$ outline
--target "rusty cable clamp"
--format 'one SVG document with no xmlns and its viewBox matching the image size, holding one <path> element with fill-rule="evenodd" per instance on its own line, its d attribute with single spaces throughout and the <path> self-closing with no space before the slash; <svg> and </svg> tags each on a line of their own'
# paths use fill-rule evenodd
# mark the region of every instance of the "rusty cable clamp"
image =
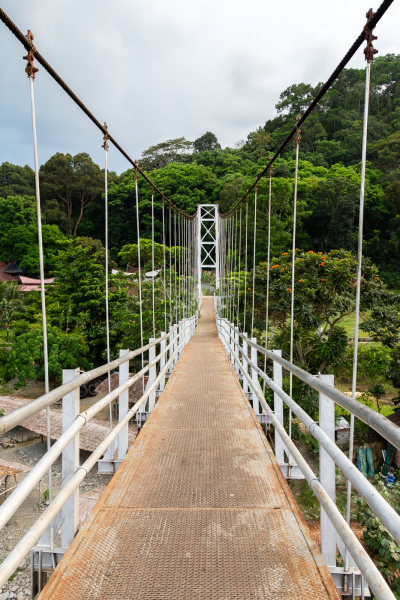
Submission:
<svg viewBox="0 0 400 600">
<path fill-rule="evenodd" d="M 365 60 L 370 63 L 373 59 L 375 54 L 379 51 L 373 47 L 373 41 L 378 39 L 378 36 L 373 35 L 372 30 L 368 26 L 368 24 L 371 20 L 375 14 L 371 8 L 366 14 L 367 22 L 364 28 L 365 33 L 365 37 L 367 44 L 366 48 L 364 50 Z"/>
<path fill-rule="evenodd" d="M 109 146 L 108 141 L 110 138 L 110 136 L 108 132 L 108 127 L 106 122 L 104 122 L 104 128 L 106 131 L 103 138 L 104 143 L 103 143 L 101 147 L 106 151 L 110 150 L 109 149 Z"/>
<path fill-rule="evenodd" d="M 300 113 L 295 119 L 296 123 L 296 136 L 293 138 L 296 146 L 297 146 L 300 144 L 301 138 L 300 133 L 301 135 L 302 131 L 303 130 L 299 129 L 298 124 L 301 118 L 301 117 Z"/>
<path fill-rule="evenodd" d="M 32 43 L 32 48 L 28 50 L 28 54 L 22 58 L 27 61 L 27 64 L 25 70 L 29 78 L 35 79 L 35 74 L 40 70 L 34 66 L 33 62 L 35 58 L 36 47 L 33 44 L 34 36 L 30 30 L 28 30 L 26 38 L 31 45 Z"/>
</svg>

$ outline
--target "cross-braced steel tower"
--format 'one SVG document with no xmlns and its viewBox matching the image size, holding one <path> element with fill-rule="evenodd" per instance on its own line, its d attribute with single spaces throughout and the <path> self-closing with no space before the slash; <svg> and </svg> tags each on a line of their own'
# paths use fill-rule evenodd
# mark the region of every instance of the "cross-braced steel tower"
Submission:
<svg viewBox="0 0 400 600">
<path fill-rule="evenodd" d="M 202 270 L 205 269 L 215 270 L 216 287 L 218 290 L 219 284 L 219 258 L 218 253 L 219 239 L 218 206 L 214 204 L 205 204 L 198 207 L 199 212 L 198 225 L 198 275 L 199 287 L 201 287 Z"/>
</svg>

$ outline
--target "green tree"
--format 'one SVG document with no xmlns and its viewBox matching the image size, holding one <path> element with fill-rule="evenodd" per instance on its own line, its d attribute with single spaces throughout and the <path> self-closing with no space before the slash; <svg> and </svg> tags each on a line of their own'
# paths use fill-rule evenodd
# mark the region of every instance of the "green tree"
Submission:
<svg viewBox="0 0 400 600">
<path fill-rule="evenodd" d="M 140 241 L 141 268 L 152 268 L 153 245 L 151 240 L 141 238 Z M 138 244 L 130 244 L 124 246 L 119 254 L 123 261 L 123 262 L 132 266 L 138 266 Z M 170 256 L 170 252 L 169 248 L 157 243 L 154 243 L 154 264 L 156 269 L 162 269 L 164 262 L 164 253 L 166 262 L 169 266 Z"/>
<path fill-rule="evenodd" d="M 354 241 L 354 223 L 357 201 L 359 197 L 359 186 L 350 182 L 341 176 L 321 181 L 317 186 L 315 196 L 316 203 L 311 215 L 305 222 L 305 226 L 314 236 L 315 247 L 319 250 L 326 252 L 335 248 L 342 248 L 348 250 L 353 249 Z"/>
<path fill-rule="evenodd" d="M 0 259 L 7 262 L 12 261 L 17 262 L 24 272 L 33 277 L 38 276 L 40 272 L 39 265 L 38 229 L 36 224 L 30 224 L 26 226 L 22 225 L 18 225 L 8 229 L 0 239 Z M 55 268 L 56 261 L 56 256 L 59 242 L 63 240 L 64 236 L 56 225 L 42 225 L 43 243 L 44 265 L 46 275 Z"/>
<path fill-rule="evenodd" d="M 49 374 L 55 381 L 56 385 L 61 384 L 62 374 L 62 369 L 79 367 L 83 370 L 90 370 L 94 366 L 88 359 L 89 347 L 83 335 L 77 332 L 69 333 L 62 332 L 56 327 L 49 327 L 47 333 L 48 343 Z M 15 385 L 17 389 L 24 386 L 27 379 L 44 379 L 43 331 L 39 328 L 35 328 L 30 331 L 19 336 L 15 340 L 7 362 L 7 379 L 17 376 L 18 380 Z"/>
<path fill-rule="evenodd" d="M 0 166 L 0 197 L 5 198 L 9 196 L 30 196 L 35 195 L 35 181 L 34 172 L 27 164 L 23 167 L 5 162 Z"/>
<path fill-rule="evenodd" d="M 5 233 L 10 228 L 21 225 L 25 226 L 32 224 L 37 224 L 36 200 L 34 196 L 8 196 L 5 198 L 0 198 L 0 230 Z"/>
<path fill-rule="evenodd" d="M 147 150 L 143 151 L 139 164 L 141 168 L 147 171 L 152 171 L 156 169 L 161 169 L 170 163 L 185 160 L 192 151 L 193 149 L 193 142 L 188 141 L 183 137 L 162 142 L 149 147 Z"/>
<path fill-rule="evenodd" d="M 104 190 L 104 175 L 97 164 L 95 164 L 87 153 L 80 153 L 76 155 L 56 153 L 40 168 L 40 177 L 42 194 L 44 202 L 44 211 L 48 210 L 53 220 L 57 220 L 62 227 L 66 225 L 69 233 L 76 236 L 85 211 L 95 200 L 99 200 Z M 63 205 L 65 213 L 60 209 Z"/>
<path fill-rule="evenodd" d="M 15 282 L 0 282 L 0 323 L 1 323 L 7 326 L 7 334 L 8 336 L 9 329 L 14 317 L 22 313 L 24 306 L 24 295 L 20 290 L 20 286 Z"/>
<path fill-rule="evenodd" d="M 347 347 L 347 333 L 342 326 L 343 320 L 355 312 L 355 295 L 357 260 L 350 253 L 343 250 L 333 250 L 326 254 L 310 251 L 306 253 L 300 252 L 296 253 L 295 274 L 294 336 L 295 361 L 305 369 L 312 372 L 323 372 L 328 368 L 334 368 L 342 358 Z M 393 344 L 397 343 L 400 319 L 395 307 L 396 299 L 380 281 L 376 267 L 367 259 L 363 259 L 362 270 L 361 302 L 363 321 L 361 328 L 380 341 Z M 269 306 L 270 324 L 274 332 L 274 345 L 279 344 L 287 356 L 289 350 L 290 336 L 291 284 L 291 255 L 287 251 L 278 259 L 274 258 L 271 262 L 270 273 L 270 291 Z M 256 270 L 256 327 L 262 331 L 265 319 L 267 268 L 266 263 L 261 263 Z"/>
<path fill-rule="evenodd" d="M 198 153 L 205 151 L 211 151 L 221 149 L 221 145 L 220 145 L 216 136 L 211 132 L 207 132 L 198 138 L 194 141 L 193 146 L 194 152 Z"/>
</svg>

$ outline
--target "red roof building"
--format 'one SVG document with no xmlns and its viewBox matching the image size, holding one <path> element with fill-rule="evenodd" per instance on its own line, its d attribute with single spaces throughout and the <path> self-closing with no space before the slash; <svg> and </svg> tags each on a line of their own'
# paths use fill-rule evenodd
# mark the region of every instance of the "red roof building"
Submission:
<svg viewBox="0 0 400 600">
<path fill-rule="evenodd" d="M 21 285 L 20 291 L 26 292 L 35 291 L 39 291 L 41 288 L 41 283 L 40 279 L 35 279 L 20 275 L 18 280 Z M 44 284 L 47 285 L 54 283 L 54 278 L 49 278 L 44 280 Z"/>
<path fill-rule="evenodd" d="M 3 269 L 7 268 L 7 267 L 9 263 L 3 262 L 0 261 L 0 282 L 6 282 L 17 281 L 17 278 L 10 274 L 5 272 Z"/>
</svg>

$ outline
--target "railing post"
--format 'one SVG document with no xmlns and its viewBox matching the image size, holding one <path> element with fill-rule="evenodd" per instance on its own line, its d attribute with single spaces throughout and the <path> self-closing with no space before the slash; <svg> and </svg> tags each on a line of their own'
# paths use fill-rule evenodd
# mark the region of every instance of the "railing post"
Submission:
<svg viewBox="0 0 400 600">
<path fill-rule="evenodd" d="M 172 332 L 173 327 L 171 324 L 169 327 L 169 332 L 168 345 L 172 345 L 171 346 L 169 350 L 169 359 L 171 359 L 174 351 L 174 345 L 173 343 L 174 339 L 174 335 Z M 174 361 L 172 360 L 168 368 L 168 372 L 169 376 L 172 372 L 174 367 Z"/>
<path fill-rule="evenodd" d="M 248 373 L 248 364 L 245 358 L 245 355 L 247 358 L 248 354 L 247 333 L 244 332 L 243 335 L 243 346 L 242 344 L 243 350 L 242 365 L 244 373 Z M 249 392 L 249 385 L 246 377 L 243 374 L 243 390 L 245 394 Z"/>
<path fill-rule="evenodd" d="M 184 323 L 182 319 L 179 323 L 179 329 L 178 346 L 183 342 L 184 338 Z M 180 347 L 180 348 L 178 352 L 178 356 L 180 357 L 183 351 L 183 347 Z"/>
<path fill-rule="evenodd" d="M 256 414 L 260 413 L 259 401 L 257 395 L 253 392 L 253 409 Z M 258 376 L 256 371 L 252 366 L 251 371 L 251 376 L 252 380 L 256 387 L 260 389 L 258 378 Z M 257 350 L 251 345 L 251 361 L 253 365 L 257 366 Z M 251 339 L 252 343 L 257 343 L 257 338 L 253 337 Z"/>
<path fill-rule="evenodd" d="M 228 341 L 231 347 L 232 347 L 232 351 L 230 351 L 231 363 L 234 367 L 235 369 L 235 360 L 234 353 L 235 347 L 234 332 L 234 328 L 233 323 L 229 322 L 228 329 Z"/>
<path fill-rule="evenodd" d="M 276 458 L 279 464 L 284 464 L 284 449 L 285 447 L 281 438 L 275 429 L 275 452 Z M 274 392 L 274 412 L 275 416 L 279 421 L 282 426 L 283 424 L 283 402 L 281 398 Z M 273 360 L 273 377 L 274 383 L 282 389 L 282 366 L 277 362 Z M 282 356 L 282 350 L 273 350 L 274 353 L 279 356 Z"/>
<path fill-rule="evenodd" d="M 230 360 L 230 352 L 228 344 L 228 325 L 226 321 L 222 321 L 222 339 L 225 350 L 226 351 L 229 358 Z"/>
<path fill-rule="evenodd" d="M 240 360 L 239 341 L 239 334 L 238 329 L 236 326 L 234 329 L 235 333 L 234 334 L 234 348 L 239 360 Z M 240 371 L 240 367 L 238 362 L 236 360 L 235 362 L 235 370 L 237 375 L 239 375 Z"/>
<path fill-rule="evenodd" d="M 156 375 L 155 374 L 156 368 L 154 364 L 149 370 L 149 377 L 147 385 L 147 389 L 154 383 Z M 150 394 L 148 399 L 149 405 L 149 414 L 154 407 L 155 403 L 155 391 L 153 390 Z M 155 359 L 155 350 L 156 346 L 154 345 L 149 348 L 149 364 Z M 154 342 L 155 338 L 150 338 L 149 343 Z"/>
<path fill-rule="evenodd" d="M 77 532 L 79 523 L 79 488 L 77 488 L 62 508 L 62 524 L 61 545 L 65 548 L 69 547 L 73 540 Z M 79 433 L 73 438 L 62 453 L 62 485 L 63 489 L 75 473 L 79 465 Z M 80 411 L 80 389 L 79 387 L 62 398 L 62 432 L 64 433 L 74 422 Z M 72 380 L 79 375 L 79 369 L 68 369 L 62 371 L 62 383 L 65 384 Z"/>
<path fill-rule="evenodd" d="M 128 447 L 128 426 L 127 424 L 118 436 L 118 459 L 123 460 L 126 455 Z M 119 421 L 121 421 L 126 415 L 128 411 L 129 395 L 129 388 L 119 395 Z M 128 381 L 129 375 L 129 360 L 119 366 L 119 387 Z M 122 349 L 118 352 L 120 357 L 126 356 L 130 351 L 126 349 Z"/>
<path fill-rule="evenodd" d="M 174 335 L 174 352 L 176 352 L 178 345 L 179 334 L 180 326 L 178 323 Z M 176 365 L 179 357 L 178 352 L 176 355 L 175 353 L 174 364 L 175 365 Z"/>
<path fill-rule="evenodd" d="M 165 366 L 166 360 L 166 358 L 165 353 L 164 355 L 160 357 L 160 372 L 162 372 Z M 165 386 L 165 374 L 163 374 L 160 380 L 159 387 L 160 392 L 162 392 Z M 166 344 L 166 340 L 162 340 L 160 343 L 160 353 L 161 353 L 165 350 Z M 165 336 L 165 332 L 161 332 L 161 337 Z"/>
<path fill-rule="evenodd" d="M 221 322 L 219 318 L 217 313 L 216 312 L 216 317 L 217 333 L 219 338 L 222 343 L 223 340 L 221 330 Z"/>
<path fill-rule="evenodd" d="M 334 527 L 321 506 L 320 518 L 321 534 L 321 552 L 325 561 L 328 566 L 336 566 L 336 539 L 337 535 Z M 319 425 L 332 441 L 335 441 L 335 402 L 320 392 L 319 393 Z M 320 466 L 319 470 L 320 474 L 320 481 L 332 500 L 335 502 L 335 463 L 325 450 L 320 445 L 319 452 Z M 318 378 L 329 385 L 334 386 L 334 375 L 320 374 Z"/>
</svg>

